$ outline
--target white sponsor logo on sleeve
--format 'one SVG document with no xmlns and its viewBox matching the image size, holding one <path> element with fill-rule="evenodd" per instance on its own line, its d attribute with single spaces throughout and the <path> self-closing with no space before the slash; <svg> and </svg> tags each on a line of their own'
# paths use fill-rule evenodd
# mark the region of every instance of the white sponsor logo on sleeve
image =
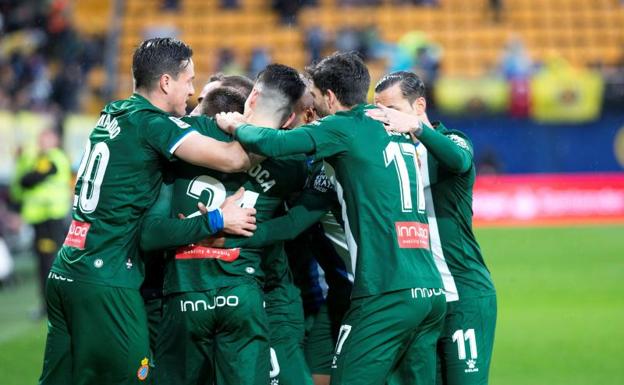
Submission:
<svg viewBox="0 0 624 385">
<path fill-rule="evenodd" d="M 448 136 L 449 138 L 450 139 L 460 147 L 464 149 L 469 150 L 469 147 L 465 139 L 460 137 L 460 136 L 453 134 L 452 134 Z"/>
</svg>

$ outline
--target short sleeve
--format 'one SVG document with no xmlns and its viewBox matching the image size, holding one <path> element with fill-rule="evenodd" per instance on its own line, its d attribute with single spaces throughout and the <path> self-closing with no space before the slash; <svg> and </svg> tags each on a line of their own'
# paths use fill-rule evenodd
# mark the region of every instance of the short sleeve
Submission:
<svg viewBox="0 0 624 385">
<path fill-rule="evenodd" d="M 341 153 L 347 151 L 352 141 L 353 131 L 348 124 L 344 124 L 343 119 L 333 116 L 326 118 L 298 128 L 303 130 L 311 137 L 315 144 L 315 157 L 319 159 L 333 156 Z"/>
<path fill-rule="evenodd" d="M 174 153 L 177 149 L 189 136 L 193 132 L 197 131 L 192 125 L 176 117 L 160 115 L 149 120 L 144 130 L 144 138 L 150 147 L 170 161 L 175 159 Z"/>
</svg>

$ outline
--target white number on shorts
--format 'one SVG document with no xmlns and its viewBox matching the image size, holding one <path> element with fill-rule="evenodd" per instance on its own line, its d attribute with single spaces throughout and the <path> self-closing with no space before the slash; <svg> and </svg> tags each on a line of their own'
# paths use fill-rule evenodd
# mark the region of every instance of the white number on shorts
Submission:
<svg viewBox="0 0 624 385">
<path fill-rule="evenodd" d="M 337 355 L 340 354 L 345 341 L 349 335 L 351 330 L 351 325 L 342 325 L 339 331 L 339 334 L 337 342 L 335 354 Z"/>
<path fill-rule="evenodd" d="M 478 357 L 477 346 L 476 338 L 474 329 L 468 329 L 464 332 L 465 331 L 460 329 L 455 331 L 451 339 L 458 344 L 458 356 L 459 360 L 464 360 L 468 357 L 466 357 L 465 341 L 469 341 L 469 344 L 471 359 L 475 359 Z"/>
<path fill-rule="evenodd" d="M 275 350 L 271 347 L 270 350 L 270 362 L 271 366 L 270 371 L 270 378 L 272 379 L 277 377 L 280 373 L 280 368 L 278 360 L 276 354 Z"/>
<path fill-rule="evenodd" d="M 218 180 L 210 176 L 202 175 L 193 179 L 190 183 L 187 189 L 187 195 L 199 200 L 204 191 L 208 192 L 208 196 L 206 204 L 208 211 L 214 210 L 220 207 L 223 203 L 227 195 L 225 186 Z M 255 192 L 246 190 L 240 203 L 241 207 L 248 208 L 253 208 L 255 205 L 258 198 L 259 194 Z M 189 218 L 195 217 L 202 214 L 199 210 L 187 216 Z"/>
<path fill-rule="evenodd" d="M 74 207 L 78 203 L 83 213 L 90 213 L 94 212 L 99 202 L 101 185 L 106 171 L 110 156 L 110 150 L 105 142 L 98 142 L 91 151 L 90 145 L 90 141 L 87 141 L 85 152 L 81 161 L 78 172 L 78 177 L 81 181 L 81 186 L 79 196 L 75 196 L 74 201 Z"/>
<path fill-rule="evenodd" d="M 417 182 L 418 194 L 416 198 L 417 208 L 419 212 L 424 212 L 425 208 L 424 190 L 416 153 L 414 144 L 404 143 L 390 142 L 386 147 L 383 153 L 386 167 L 394 162 L 399 182 L 401 197 L 402 212 L 411 212 L 413 208 L 412 195 L 410 185 L 411 185 L 405 156 L 410 157 L 415 167 Z"/>
</svg>

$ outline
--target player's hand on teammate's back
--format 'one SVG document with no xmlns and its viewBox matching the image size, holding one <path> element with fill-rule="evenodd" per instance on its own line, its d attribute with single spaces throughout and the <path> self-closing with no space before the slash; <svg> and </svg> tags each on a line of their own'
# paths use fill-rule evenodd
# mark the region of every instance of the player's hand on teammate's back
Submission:
<svg viewBox="0 0 624 385">
<path fill-rule="evenodd" d="M 233 134 L 237 127 L 238 127 L 245 123 L 244 116 L 238 112 L 222 112 L 215 115 L 215 118 L 218 125 L 222 130 L 229 134 Z"/>
<path fill-rule="evenodd" d="M 426 114 L 416 116 L 377 104 L 377 108 L 366 111 L 366 115 L 383 123 L 386 130 L 401 133 L 416 133 L 417 137 L 422 131 L 422 125 L 425 124 L 431 126 Z"/>
<path fill-rule="evenodd" d="M 222 211 L 223 215 L 224 226 L 223 231 L 230 234 L 239 235 L 250 237 L 256 229 L 256 220 L 255 215 L 257 211 L 253 208 L 244 208 L 240 207 L 240 201 L 243 197 L 244 189 L 240 188 L 235 194 L 225 199 L 224 203 L 220 207 Z"/>
</svg>

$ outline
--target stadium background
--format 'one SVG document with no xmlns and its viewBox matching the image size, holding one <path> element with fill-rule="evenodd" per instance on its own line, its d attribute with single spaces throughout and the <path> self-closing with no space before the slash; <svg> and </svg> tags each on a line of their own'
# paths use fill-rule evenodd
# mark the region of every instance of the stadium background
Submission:
<svg viewBox="0 0 624 385">
<path fill-rule="evenodd" d="M 40 371 L 46 322 L 29 320 L 29 311 L 37 306 L 34 264 L 28 245 L 28 231 L 12 232 L 4 202 L 17 151 L 34 145 L 39 130 L 53 126 L 63 131 L 63 145 L 76 169 L 84 142 L 103 103 L 130 94 L 132 87 L 130 68 L 132 51 L 143 38 L 168 35 L 182 39 L 194 47 L 198 90 L 213 72 L 254 74 L 273 60 L 299 68 L 335 50 L 358 50 L 368 62 L 374 83 L 387 71 L 402 69 L 417 70 L 430 86 L 429 116 L 468 133 L 473 141 L 479 174 L 474 204 L 477 234 L 499 292 L 499 317 L 491 377 L 491 384 L 624 384 L 621 362 L 624 337 L 624 239 L 624 3 L 618 0 L 309 0 L 133 0 L 19 1 L 1 0 L 0 5 L 0 169 L 2 234 L 11 246 L 16 267 L 13 281 L 0 287 L 0 384 L 15 385 L 34 383 Z"/>
</svg>

